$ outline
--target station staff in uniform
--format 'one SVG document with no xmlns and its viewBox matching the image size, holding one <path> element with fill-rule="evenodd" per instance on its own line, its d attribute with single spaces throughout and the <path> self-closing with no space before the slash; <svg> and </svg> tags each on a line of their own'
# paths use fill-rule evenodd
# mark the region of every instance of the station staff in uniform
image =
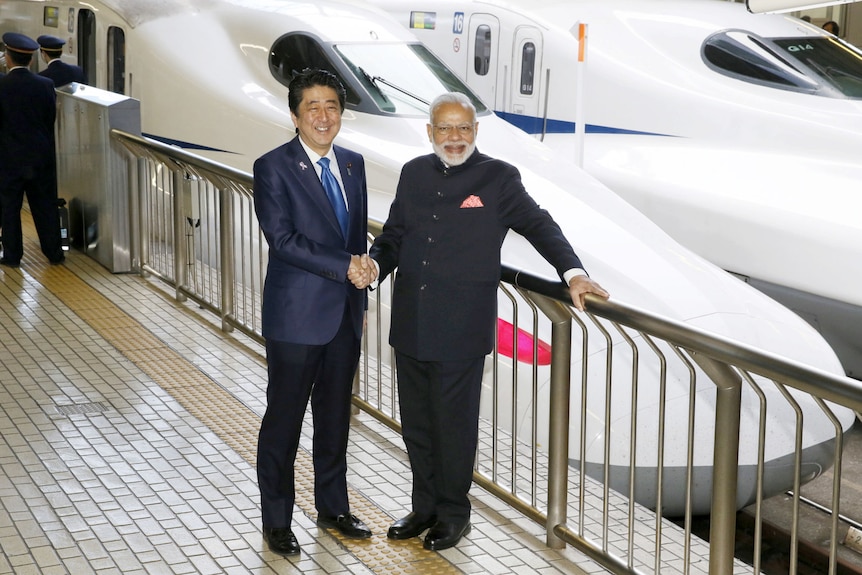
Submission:
<svg viewBox="0 0 862 575">
<path fill-rule="evenodd" d="M 56 87 L 62 86 L 74 82 L 86 84 L 87 80 L 83 69 L 79 66 L 66 63 L 61 60 L 62 51 L 66 41 L 53 35 L 41 35 L 37 39 L 40 48 L 43 61 L 47 63 L 47 67 L 38 74 L 51 79 Z"/>
<path fill-rule="evenodd" d="M 389 528 L 389 539 L 415 538 L 428 528 L 424 548 L 437 551 L 454 546 L 470 529 L 470 503 L 468 498 L 477 443 L 479 406 L 484 357 L 493 349 L 502 242 L 510 228 L 525 237 L 568 283 L 572 304 L 582 311 L 587 292 L 608 298 L 608 293 L 585 274 L 580 261 L 555 221 L 527 193 L 515 167 L 480 153 L 475 147 L 477 124 L 473 103 L 461 93 L 447 93 L 432 101 L 427 132 L 435 153 L 422 156 L 405 163 L 383 232 L 375 240 L 368 254 L 378 265 L 381 280 L 397 268 L 392 299 L 390 343 L 395 349 L 403 434 L 413 474 L 412 511 Z"/>
<path fill-rule="evenodd" d="M 26 194 L 43 253 L 53 265 L 65 261 L 61 243 L 57 198 L 57 179 L 54 123 L 56 118 L 56 94 L 53 82 L 33 73 L 29 69 L 33 54 L 39 49 L 38 43 L 25 35 L 17 33 L 5 33 L 2 38 L 6 46 L 7 74 L 0 79 L 0 205 L 2 209 L 2 238 L 3 254 L 0 264 L 12 267 L 18 267 L 23 254 L 23 244 L 20 211 Z"/>
</svg>

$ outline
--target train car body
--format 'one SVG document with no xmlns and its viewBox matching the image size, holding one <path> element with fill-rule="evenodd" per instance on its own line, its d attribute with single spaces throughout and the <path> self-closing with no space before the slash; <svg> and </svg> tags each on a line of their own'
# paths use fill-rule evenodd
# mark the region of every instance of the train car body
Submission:
<svg viewBox="0 0 862 575">
<path fill-rule="evenodd" d="M 431 151 L 426 132 L 428 102 L 444 90 L 470 91 L 423 46 L 385 13 L 346 1 L 240 0 L 165 0 L 145 2 L 134 0 L 47 1 L 9 0 L 0 4 L 0 28 L 36 36 L 47 33 L 67 38 L 67 59 L 83 64 L 96 85 L 140 99 L 143 133 L 246 171 L 257 157 L 294 136 L 286 92 L 291 71 L 311 66 L 328 68 L 340 75 L 348 90 L 348 101 L 337 143 L 362 153 L 366 159 L 371 217 L 385 221 L 403 163 Z M 844 373 L 839 361 L 825 340 L 795 314 L 682 246 L 602 184 L 540 142 L 493 115 L 476 99 L 479 110 L 478 149 L 517 165 L 529 192 L 558 220 L 591 274 L 617 299 L 833 373 Z M 767 492 L 786 490 L 794 482 L 785 460 L 793 451 L 793 417 L 783 410 L 770 408 L 767 453 Z M 803 398 L 806 421 L 804 477 L 810 480 L 831 463 L 834 428 L 816 406 Z M 503 246 L 505 264 L 551 278 L 554 272 L 519 235 L 510 233 Z M 694 466 L 696 488 L 694 512 L 709 512 L 712 457 L 711 440 L 698 447 Z M 603 433 L 629 434 L 628 406 L 614 406 L 614 428 L 606 431 L 590 422 L 587 458 L 591 465 L 601 465 Z M 638 434 L 654 438 L 657 394 L 645 373 L 638 403 Z M 699 429 L 709 435 L 716 388 L 706 379 L 697 393 Z M 671 375 L 667 412 L 687 412 L 688 372 Z M 663 513 L 678 514 L 684 504 L 680 475 L 666 473 Z M 685 470 L 686 446 L 677 432 L 667 434 L 664 462 L 670 468 Z M 629 476 L 627 448 L 612 452 L 612 472 L 623 486 Z M 655 457 L 637 455 L 638 477 L 655 476 Z M 756 453 L 741 453 L 742 476 L 751 479 Z M 644 484 L 638 491 L 641 503 L 654 504 L 655 485 Z M 751 482 L 740 485 L 740 507 L 751 500 Z M 843 428 L 849 428 L 855 416 L 847 410 L 838 410 Z M 754 401 L 743 416 L 744 423 L 756 418 Z M 578 445 L 578 423 L 572 423 L 573 445 Z M 604 378 L 597 374 L 597 385 L 604 386 Z"/>
<path fill-rule="evenodd" d="M 862 178 L 862 52 L 817 27 L 787 15 L 749 13 L 743 4 L 714 0 L 514 0 L 503 2 L 440 0 L 371 0 L 395 16 L 475 90 L 496 113 L 574 161 L 582 158 L 584 168 L 653 220 L 679 242 L 790 307 L 816 327 L 836 350 L 849 376 L 862 377 L 862 267 L 855 265 L 862 249 L 862 202 L 856 190 Z M 579 44 L 580 24 L 586 24 L 586 44 Z"/>
</svg>

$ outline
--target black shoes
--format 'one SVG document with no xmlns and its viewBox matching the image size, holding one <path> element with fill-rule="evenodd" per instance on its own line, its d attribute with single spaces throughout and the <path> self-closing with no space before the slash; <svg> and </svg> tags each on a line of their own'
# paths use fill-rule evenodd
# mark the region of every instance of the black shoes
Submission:
<svg viewBox="0 0 862 575">
<path fill-rule="evenodd" d="M 387 535 L 389 539 L 401 540 L 416 537 L 436 523 L 436 516 L 424 516 L 412 511 L 406 516 L 393 523 L 389 529 Z"/>
<path fill-rule="evenodd" d="M 295 536 L 290 528 L 264 528 L 263 531 L 264 538 L 267 542 L 271 551 L 281 555 L 295 555 L 300 553 L 300 547 Z"/>
<path fill-rule="evenodd" d="M 462 537 L 471 532 L 471 524 L 468 520 L 462 523 L 456 522 L 436 521 L 435 517 L 425 517 L 412 512 L 403 518 L 393 523 L 388 532 L 388 538 L 397 540 L 413 538 L 419 535 L 426 529 L 430 529 L 425 537 L 423 547 L 429 550 L 438 551 L 450 548 L 458 544 Z M 348 513 L 334 517 L 318 515 L 317 524 L 322 527 L 335 529 L 347 538 L 362 539 L 370 538 L 372 534 L 369 528 L 353 514 Z M 300 547 L 298 541 L 290 528 L 263 528 L 263 535 L 271 551 L 284 556 L 300 554 Z"/>
<path fill-rule="evenodd" d="M 370 538 L 372 534 L 369 528 L 353 514 L 348 513 L 339 515 L 335 517 L 319 515 L 317 521 L 318 525 L 325 528 L 333 528 L 340 532 L 345 537 L 356 539 L 363 539 Z"/>
<path fill-rule="evenodd" d="M 0 259 L 0 265 L 1 265 L 9 267 L 16 268 L 20 267 L 20 261 L 14 260 L 9 259 L 4 257 L 5 258 Z"/>
<path fill-rule="evenodd" d="M 456 545 L 462 537 L 470 532 L 471 526 L 469 519 L 462 523 L 438 521 L 429 531 L 425 538 L 423 546 L 426 549 L 436 551 L 447 549 Z"/>
</svg>

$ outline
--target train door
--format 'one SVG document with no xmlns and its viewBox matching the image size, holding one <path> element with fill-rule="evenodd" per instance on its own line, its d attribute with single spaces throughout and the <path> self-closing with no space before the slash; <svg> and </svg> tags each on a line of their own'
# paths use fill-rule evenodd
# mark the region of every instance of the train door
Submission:
<svg viewBox="0 0 862 575">
<path fill-rule="evenodd" d="M 95 14 L 89 9 L 78 9 L 77 26 L 78 65 L 82 67 L 90 85 L 97 86 L 96 53 L 96 21 Z"/>
<path fill-rule="evenodd" d="M 499 47 L 499 22 L 497 18 L 488 14 L 471 14 L 469 23 L 466 82 L 487 106 L 497 110 L 503 103 L 497 101 L 497 89 L 496 89 Z"/>
<path fill-rule="evenodd" d="M 534 124 L 533 120 L 542 121 L 544 107 L 540 99 L 542 77 L 541 73 L 542 51 L 542 35 L 538 28 L 530 26 L 522 26 L 517 28 L 513 37 L 512 69 L 510 75 L 510 90 L 509 104 L 505 111 L 525 117 L 520 120 Z M 527 131 L 536 134 L 535 127 Z"/>
</svg>

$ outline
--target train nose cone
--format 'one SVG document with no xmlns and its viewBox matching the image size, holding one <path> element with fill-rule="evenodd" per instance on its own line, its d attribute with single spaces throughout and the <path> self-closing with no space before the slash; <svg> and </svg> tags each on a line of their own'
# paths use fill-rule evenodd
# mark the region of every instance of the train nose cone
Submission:
<svg viewBox="0 0 862 575">
<path fill-rule="evenodd" d="M 840 376 L 844 376 L 844 370 L 839 359 L 831 347 L 814 328 L 791 311 L 784 308 L 764 295 L 762 301 L 748 311 L 740 313 L 723 312 L 710 314 L 686 320 L 686 324 L 714 333 L 724 335 L 739 342 L 783 357 L 790 360 Z M 754 300 L 762 294 L 757 293 L 748 295 Z"/>
</svg>

